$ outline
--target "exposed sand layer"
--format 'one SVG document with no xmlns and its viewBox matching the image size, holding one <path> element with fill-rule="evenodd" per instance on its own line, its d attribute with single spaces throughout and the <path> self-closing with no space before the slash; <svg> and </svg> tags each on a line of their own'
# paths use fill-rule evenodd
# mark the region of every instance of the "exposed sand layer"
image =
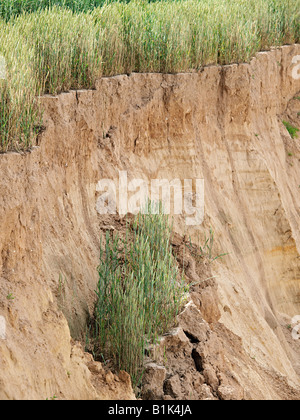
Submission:
<svg viewBox="0 0 300 420">
<path fill-rule="evenodd" d="M 84 339 L 87 317 L 92 313 L 95 297 L 100 235 L 116 219 L 99 215 L 96 210 L 98 180 L 105 178 L 118 179 L 118 170 L 127 170 L 129 178 L 205 179 L 205 220 L 200 228 L 201 238 L 211 225 L 215 233 L 215 253 L 230 253 L 227 257 L 210 265 L 210 273 L 218 286 L 218 291 L 207 292 L 201 305 L 194 295 L 194 302 L 205 331 L 211 330 L 211 340 L 201 347 L 184 336 L 179 339 L 194 357 L 192 363 L 204 359 L 207 369 L 201 370 L 202 383 L 192 386 L 195 398 L 246 398 L 299 399 L 299 341 L 292 340 L 287 326 L 295 315 L 300 315 L 300 184 L 300 139 L 292 139 L 281 121 L 288 121 L 299 128 L 300 96 L 300 81 L 292 61 L 300 52 L 300 45 L 294 45 L 260 53 L 248 64 L 205 68 L 199 73 L 169 75 L 155 74 L 135 74 L 98 80 L 95 90 L 64 93 L 56 97 L 43 97 L 45 129 L 36 148 L 25 154 L 10 153 L 0 156 L 0 314 L 6 321 L 6 339 L 0 338 L 0 399 L 42 399 L 133 398 L 129 377 L 122 373 L 119 378 L 104 370 L 72 340 Z M 184 373 L 172 370 L 172 364 L 163 381 L 164 397 L 189 396 L 189 390 L 178 391 Z M 188 234 L 196 241 L 197 229 L 185 227 L 184 219 L 178 216 L 175 220 L 175 229 L 180 235 Z M 210 360 L 217 341 L 223 346 L 222 360 Z M 188 372 L 190 354 L 183 364 Z M 179 345 L 177 354 L 185 354 Z"/>
</svg>

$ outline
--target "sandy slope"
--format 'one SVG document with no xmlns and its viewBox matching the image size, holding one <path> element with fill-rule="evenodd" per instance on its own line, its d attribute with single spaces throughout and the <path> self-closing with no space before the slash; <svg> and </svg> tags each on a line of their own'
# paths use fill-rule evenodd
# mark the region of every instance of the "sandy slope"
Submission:
<svg viewBox="0 0 300 420">
<path fill-rule="evenodd" d="M 221 318 L 210 320 L 210 327 L 223 343 L 226 362 L 221 368 L 231 372 L 238 384 L 235 396 L 239 398 L 299 398 L 299 345 L 292 340 L 286 327 L 292 317 L 300 314 L 300 293 L 299 164 L 300 152 L 299 139 L 292 140 L 281 121 L 285 119 L 299 126 L 300 101 L 292 98 L 300 95 L 300 79 L 293 78 L 292 58 L 300 54 L 300 45 L 294 45 L 259 54 L 248 64 L 205 68 L 199 73 L 170 75 L 150 74 L 137 74 L 100 79 L 95 90 L 65 93 L 57 97 L 43 97 L 46 130 L 39 139 L 38 147 L 23 155 L 13 154 L 0 155 L 0 291 L 0 313 L 7 321 L 7 340 L 0 340 L 0 398 L 91 398 L 124 398 L 133 396 L 126 375 L 116 378 L 104 372 L 69 339 L 84 339 L 86 321 L 93 308 L 99 249 L 99 235 L 115 220 L 96 214 L 97 182 L 104 177 L 118 180 L 118 170 L 128 170 L 128 178 L 205 179 L 205 220 L 200 229 L 202 236 L 212 225 L 216 238 L 216 252 L 228 252 L 229 256 L 214 263 L 211 269 L 218 285 L 218 298 L 211 300 L 211 305 L 217 305 Z M 197 238 L 197 229 L 186 229 L 183 218 L 177 217 L 175 221 L 176 232 Z M 212 390 L 213 385 L 207 380 L 209 391 L 221 398 L 230 397 L 230 389 Z M 14 300 L 6 299 L 11 292 Z M 208 353 L 214 349 L 208 344 Z"/>
</svg>

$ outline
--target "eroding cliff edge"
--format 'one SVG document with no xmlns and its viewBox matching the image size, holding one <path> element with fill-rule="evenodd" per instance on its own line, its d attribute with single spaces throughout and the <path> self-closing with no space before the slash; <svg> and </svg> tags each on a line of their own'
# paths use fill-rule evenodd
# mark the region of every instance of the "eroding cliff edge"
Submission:
<svg viewBox="0 0 300 420">
<path fill-rule="evenodd" d="M 291 138 L 282 121 L 289 121 L 299 128 L 300 96 L 300 79 L 295 77 L 294 57 L 300 55 L 300 45 L 294 45 L 260 53 L 248 64 L 204 68 L 200 73 L 168 75 L 154 74 L 135 74 L 97 80 L 96 90 L 65 93 L 58 96 L 40 98 L 45 110 L 45 130 L 31 153 L 19 154 L 12 153 L 0 156 L 0 214 L 1 220 L 0 243 L 0 314 L 6 321 L 6 340 L 0 339 L 0 398 L 8 399 L 19 398 L 134 398 L 126 374 L 118 378 L 103 370 L 103 366 L 95 364 L 71 339 L 84 339 L 86 321 L 93 310 L 99 251 L 99 236 L 114 220 L 96 213 L 97 183 L 102 178 L 117 179 L 119 170 L 126 170 L 131 178 L 205 179 L 205 220 L 199 233 L 205 233 L 212 225 L 216 236 L 216 251 L 229 253 L 227 258 L 213 263 L 212 272 L 218 286 L 217 299 L 211 299 L 211 306 L 217 305 L 221 317 L 214 323 L 205 321 L 204 329 L 209 328 L 233 350 L 226 352 L 226 368 L 238 384 L 236 396 L 240 398 L 299 398 L 299 345 L 291 337 L 287 326 L 294 315 L 300 315 L 300 219 L 299 215 L 300 151 L 299 140 Z M 197 394 L 202 397 L 230 398 L 230 382 L 219 390 L 213 372 L 202 374 L 211 377 L 206 394 Z M 164 379 L 165 395 L 175 396 L 181 376 L 174 372 L 174 379 L 170 376 Z M 194 363 L 200 353 L 198 344 L 185 335 Z M 184 220 L 176 218 L 175 229 L 180 235 L 186 233 Z M 214 346 L 208 342 L 203 350 L 209 358 Z M 196 238 L 197 230 L 188 230 L 191 237 Z"/>
</svg>

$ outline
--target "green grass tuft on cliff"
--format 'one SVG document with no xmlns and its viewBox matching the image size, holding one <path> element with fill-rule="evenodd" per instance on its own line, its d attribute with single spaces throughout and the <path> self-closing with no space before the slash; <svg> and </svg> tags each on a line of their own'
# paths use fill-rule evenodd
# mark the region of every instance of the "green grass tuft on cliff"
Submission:
<svg viewBox="0 0 300 420">
<path fill-rule="evenodd" d="M 1 0 L 0 7 L 0 53 L 6 64 L 5 79 L 0 81 L 0 152 L 11 150 L 26 150 L 30 147 L 39 130 L 42 120 L 42 112 L 36 98 L 44 93 L 55 94 L 72 89 L 92 88 L 98 77 L 135 72 L 162 72 L 169 73 L 193 71 L 210 64 L 226 64 L 234 62 L 247 62 L 258 51 L 285 44 L 298 43 L 300 39 L 300 0 L 166 0 L 150 2 L 139 0 L 105 3 L 101 0 Z"/>
</svg>

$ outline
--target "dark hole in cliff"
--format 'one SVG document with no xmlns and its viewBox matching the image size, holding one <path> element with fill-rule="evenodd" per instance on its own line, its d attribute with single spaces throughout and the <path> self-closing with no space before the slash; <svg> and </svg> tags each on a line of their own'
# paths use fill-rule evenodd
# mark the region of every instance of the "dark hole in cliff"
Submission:
<svg viewBox="0 0 300 420">
<path fill-rule="evenodd" d="M 196 366 L 197 371 L 202 372 L 203 372 L 202 358 L 201 357 L 195 348 L 192 352 L 192 357 L 195 363 L 195 368 Z"/>
<path fill-rule="evenodd" d="M 195 336 L 190 333 L 186 331 L 184 331 L 185 334 L 188 338 L 192 344 L 198 344 L 199 342 L 199 341 Z"/>
</svg>

